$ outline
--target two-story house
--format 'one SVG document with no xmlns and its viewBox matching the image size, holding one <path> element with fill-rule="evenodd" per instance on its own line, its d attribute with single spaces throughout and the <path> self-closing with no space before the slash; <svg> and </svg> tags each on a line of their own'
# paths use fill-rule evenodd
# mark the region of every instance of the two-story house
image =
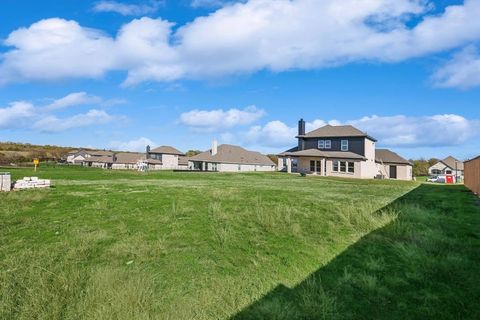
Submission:
<svg viewBox="0 0 480 320">
<path fill-rule="evenodd" d="M 301 119 L 298 125 L 297 146 L 278 155 L 279 159 L 278 167 L 288 172 L 296 171 L 302 173 L 326 176 L 333 176 L 359 178 L 373 178 L 378 177 L 408 180 L 412 179 L 411 163 L 392 152 L 383 150 L 377 154 L 375 146 L 377 140 L 351 125 L 332 126 L 327 125 L 307 133 L 305 129 L 305 121 Z M 390 157 L 384 162 L 382 156 Z"/>
</svg>

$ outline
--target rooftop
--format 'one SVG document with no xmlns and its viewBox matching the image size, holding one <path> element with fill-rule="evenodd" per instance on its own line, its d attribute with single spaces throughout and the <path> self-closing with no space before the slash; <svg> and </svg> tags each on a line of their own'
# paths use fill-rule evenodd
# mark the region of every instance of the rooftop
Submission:
<svg viewBox="0 0 480 320">
<path fill-rule="evenodd" d="M 249 164 L 264 165 L 269 166 L 273 166 L 276 164 L 265 155 L 258 152 L 250 151 L 238 146 L 223 144 L 217 147 L 217 153 L 214 155 L 211 154 L 211 149 L 194 156 L 190 157 L 189 160 L 194 161 L 205 161 L 221 163 Z"/>
</svg>

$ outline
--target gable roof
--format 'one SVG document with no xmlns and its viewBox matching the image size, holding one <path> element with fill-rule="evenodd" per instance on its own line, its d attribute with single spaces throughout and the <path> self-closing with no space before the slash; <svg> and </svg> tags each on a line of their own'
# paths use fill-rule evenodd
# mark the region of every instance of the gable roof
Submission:
<svg viewBox="0 0 480 320">
<path fill-rule="evenodd" d="M 273 166 L 276 164 L 266 156 L 258 152 L 250 151 L 238 146 L 223 144 L 217 147 L 217 153 L 214 155 L 211 154 L 211 149 L 189 158 L 190 161 L 204 161 L 222 163 L 247 164 L 264 165 L 269 166 Z"/>
<path fill-rule="evenodd" d="M 376 162 L 383 163 L 404 164 L 411 165 L 413 164 L 396 153 L 390 150 L 386 149 L 376 149 L 375 152 L 375 158 Z"/>
<path fill-rule="evenodd" d="M 297 136 L 307 138 L 340 137 L 364 137 L 368 138 L 373 141 L 377 141 L 366 133 L 350 125 L 340 125 L 338 126 L 326 125 L 324 126 L 309 132 L 302 136 Z"/>
<path fill-rule="evenodd" d="M 150 153 L 166 154 L 179 155 L 183 155 L 185 154 L 175 148 L 170 146 L 161 146 L 150 150 Z"/>
<path fill-rule="evenodd" d="M 464 170 L 464 163 L 451 156 L 448 156 L 448 157 L 440 161 L 441 162 L 450 168 L 454 170 L 457 168 L 457 170 Z"/>
</svg>

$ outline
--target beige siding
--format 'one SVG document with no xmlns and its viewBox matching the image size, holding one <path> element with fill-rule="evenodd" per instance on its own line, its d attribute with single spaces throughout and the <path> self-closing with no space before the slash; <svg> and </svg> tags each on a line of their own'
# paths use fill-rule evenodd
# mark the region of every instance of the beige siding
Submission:
<svg viewBox="0 0 480 320">
<path fill-rule="evenodd" d="M 362 178 L 364 178 L 373 179 L 377 174 L 378 170 L 375 161 L 376 150 L 376 146 L 375 142 L 367 138 L 365 140 L 365 157 L 367 160 L 361 162 L 361 174 Z"/>
<path fill-rule="evenodd" d="M 397 180 L 412 180 L 413 178 L 413 171 L 412 166 L 403 164 L 383 164 L 377 163 L 377 165 L 378 173 L 385 177 L 385 178 L 389 179 L 390 169 L 390 165 L 393 165 L 397 167 Z"/>
<path fill-rule="evenodd" d="M 178 155 L 162 154 L 162 163 L 163 169 L 177 169 L 178 165 Z"/>
</svg>

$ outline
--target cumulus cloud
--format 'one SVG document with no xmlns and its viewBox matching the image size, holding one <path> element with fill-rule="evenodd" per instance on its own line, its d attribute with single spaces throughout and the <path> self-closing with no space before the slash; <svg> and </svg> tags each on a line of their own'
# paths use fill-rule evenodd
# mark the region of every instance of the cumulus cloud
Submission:
<svg viewBox="0 0 480 320">
<path fill-rule="evenodd" d="M 154 0 L 148 2 L 148 4 L 126 4 L 121 2 L 115 1 L 100 1 L 95 3 L 93 9 L 96 12 L 112 12 L 117 13 L 121 15 L 128 16 L 138 16 L 150 14 L 157 12 L 164 3 L 164 1 L 152 1 Z"/>
<path fill-rule="evenodd" d="M 457 88 L 466 89 L 478 86 L 480 86 L 480 56 L 477 49 L 473 46 L 469 46 L 453 56 L 451 60 L 435 72 L 432 78 L 436 86 L 440 87 Z"/>
<path fill-rule="evenodd" d="M 445 114 L 440 115 L 417 117 L 409 117 L 404 115 L 390 116 L 369 116 L 354 120 L 350 120 L 343 123 L 335 120 L 327 121 L 318 119 L 307 123 L 307 132 L 328 124 L 335 125 L 350 124 L 366 132 L 378 140 L 378 146 L 414 148 L 425 147 L 456 146 L 461 145 L 472 139 L 480 136 L 480 119 L 474 119 L 470 120 L 455 114 Z M 272 121 L 263 126 L 252 126 L 248 132 L 241 134 L 240 139 L 248 144 L 269 147 L 289 148 L 296 145 L 297 126 L 291 127 L 280 121 Z"/>
<path fill-rule="evenodd" d="M 289 127 L 284 123 L 280 121 L 272 121 L 263 126 L 255 126 L 251 127 L 249 131 L 244 135 L 244 139 L 246 143 L 251 144 L 259 144 L 263 146 L 272 147 L 282 147 L 295 144 L 295 137 L 297 134 L 297 128 Z"/>
<path fill-rule="evenodd" d="M 276 72 L 294 69 L 312 69 L 335 66 L 358 61 L 369 61 L 393 63 L 466 45 L 480 39 L 480 0 L 465 0 L 464 4 L 447 6 L 440 14 L 429 14 L 431 6 L 426 0 L 321 0 L 252 0 L 222 7 L 207 16 L 199 17 L 189 23 L 174 29 L 173 23 L 160 19 L 143 18 L 133 20 L 122 27 L 116 36 L 112 37 L 100 31 L 81 26 L 76 22 L 57 18 L 42 20 L 26 28 L 21 28 L 10 33 L 5 42 L 11 49 L 2 54 L 0 69 L 0 82 L 39 80 L 55 80 L 67 78 L 98 78 L 113 70 L 128 71 L 124 85 L 132 85 L 145 81 L 172 81 L 180 79 L 200 79 L 269 70 Z"/>
<path fill-rule="evenodd" d="M 24 101 L 17 101 L 9 104 L 9 106 L 4 108 L 0 108 L 0 129 L 8 129 L 17 128 L 23 126 L 25 122 L 34 117 L 35 113 L 35 108 L 31 103 Z"/>
<path fill-rule="evenodd" d="M 100 97 L 92 96 L 85 93 L 74 93 L 59 99 L 54 100 L 54 102 L 46 106 L 36 106 L 30 102 L 24 101 L 11 102 L 8 107 L 0 108 L 0 129 L 14 129 L 33 130 L 43 132 L 60 132 L 74 128 L 85 127 L 104 124 L 112 121 L 118 117 L 108 114 L 106 111 L 98 109 L 91 109 L 87 112 L 61 117 L 54 113 L 59 110 L 70 106 L 95 102 L 96 103 L 103 101 Z"/>
<path fill-rule="evenodd" d="M 140 138 L 128 141 L 113 141 L 109 143 L 110 148 L 115 149 L 113 150 L 128 151 L 141 152 L 145 152 L 147 144 L 148 145 L 152 147 L 156 146 L 156 143 L 151 140 L 148 138 L 144 137 L 140 137 Z"/>
<path fill-rule="evenodd" d="M 115 118 L 102 110 L 92 109 L 85 113 L 75 115 L 70 117 L 60 118 L 54 115 L 50 115 L 43 117 L 38 120 L 33 124 L 32 128 L 41 132 L 46 132 L 51 133 L 56 132 L 60 132 L 75 128 L 84 127 L 103 124 L 107 123 L 113 120 Z"/>
<path fill-rule="evenodd" d="M 89 104 L 96 104 L 101 102 L 102 100 L 99 96 L 89 95 L 85 92 L 75 92 L 69 94 L 64 97 L 54 100 L 53 102 L 46 106 L 46 109 L 51 110 L 55 110 L 62 109 L 73 106 Z"/>
<path fill-rule="evenodd" d="M 180 123 L 198 131 L 213 132 L 232 128 L 238 126 L 242 126 L 251 124 L 265 115 L 265 111 L 254 106 L 250 106 L 243 109 L 234 108 L 227 110 L 220 109 L 212 110 L 202 110 L 196 109 L 181 114 L 179 120 Z"/>
</svg>

